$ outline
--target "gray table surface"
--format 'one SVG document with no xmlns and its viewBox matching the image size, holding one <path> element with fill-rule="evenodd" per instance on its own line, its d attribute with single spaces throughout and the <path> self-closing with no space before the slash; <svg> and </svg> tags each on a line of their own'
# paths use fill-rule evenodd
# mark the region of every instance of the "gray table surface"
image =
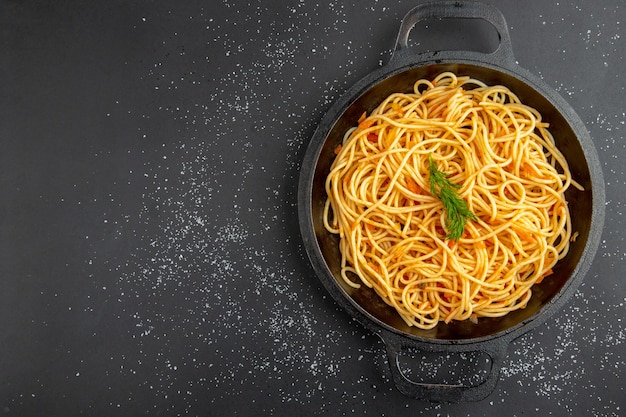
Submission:
<svg viewBox="0 0 626 417">
<path fill-rule="evenodd" d="M 575 296 L 550 321 L 510 344 L 496 391 L 484 401 L 462 404 L 433 404 L 404 397 L 393 387 L 382 342 L 336 306 L 312 271 L 300 242 L 296 201 L 299 166 L 310 137 L 326 109 L 353 83 L 388 61 L 401 18 L 416 1 L 164 1 L 0 1 L 0 330 L 0 416 L 270 415 L 483 416 L 573 415 L 614 416 L 626 414 L 624 386 L 626 297 L 623 211 L 626 204 L 624 54 L 626 7 L 621 1 L 494 1 L 506 16 L 518 64 L 539 76 L 567 100 L 586 124 L 598 151 L 606 181 L 606 225 L 596 259 Z M 471 33 L 458 40 L 472 44 Z"/>
</svg>

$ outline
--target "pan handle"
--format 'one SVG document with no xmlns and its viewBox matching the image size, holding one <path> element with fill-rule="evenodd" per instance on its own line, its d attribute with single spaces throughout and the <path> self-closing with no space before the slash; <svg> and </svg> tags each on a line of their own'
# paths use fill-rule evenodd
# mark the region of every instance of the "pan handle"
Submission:
<svg viewBox="0 0 626 417">
<path fill-rule="evenodd" d="M 507 341 L 491 340 L 488 344 L 474 345 L 435 345 L 417 344 L 413 343 L 405 344 L 398 338 L 384 337 L 379 334 L 385 345 L 393 382 L 401 393 L 409 397 L 434 402 L 444 402 L 453 403 L 471 401 L 479 401 L 490 395 L 495 389 L 508 345 Z M 490 358 L 491 368 L 485 378 L 479 384 L 466 386 L 462 384 L 444 384 L 420 382 L 409 379 L 403 372 L 400 366 L 400 358 L 404 349 L 419 347 L 426 349 L 442 351 L 440 352 L 478 352 L 487 354 Z"/>
<path fill-rule="evenodd" d="M 453 1 L 445 0 L 420 4 L 409 11 L 402 20 L 395 47 L 390 62 L 400 62 L 411 58 L 411 53 L 408 47 L 408 37 L 411 30 L 418 22 L 428 19 L 451 19 L 455 18 L 476 19 L 481 19 L 491 24 L 497 31 L 499 38 L 499 44 L 497 49 L 491 53 L 486 54 L 478 53 L 477 54 L 492 56 L 496 62 L 510 65 L 515 63 L 511 41 L 505 18 L 499 9 L 489 4 L 471 1 Z M 443 52 L 437 52 L 438 56 L 442 57 Z M 467 53 L 474 53 L 469 51 L 463 51 Z"/>
</svg>

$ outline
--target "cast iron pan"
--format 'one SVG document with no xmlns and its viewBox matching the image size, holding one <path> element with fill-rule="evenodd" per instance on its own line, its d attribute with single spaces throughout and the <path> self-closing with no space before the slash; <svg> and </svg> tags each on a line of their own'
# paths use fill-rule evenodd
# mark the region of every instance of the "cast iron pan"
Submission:
<svg viewBox="0 0 626 417">
<path fill-rule="evenodd" d="M 314 270 L 335 301 L 353 317 L 381 338 L 385 345 L 394 382 L 399 390 L 406 395 L 431 401 L 455 402 L 480 400 L 489 395 L 495 388 L 508 344 L 514 339 L 544 322 L 573 295 L 591 264 L 599 243 L 604 220 L 605 189 L 600 165 L 595 148 L 581 120 L 563 98 L 538 78 L 516 64 L 506 23 L 500 11 L 490 5 L 474 2 L 443 1 L 419 5 L 408 12 L 402 21 L 392 56 L 387 65 L 371 73 L 349 89 L 326 113 L 313 136 L 302 163 L 298 191 L 298 213 L 303 242 Z M 488 84 L 501 84 L 507 86 L 525 103 L 539 110 L 547 121 L 560 149 L 568 160 L 574 179 L 586 189 L 580 192 L 571 186 L 567 196 L 574 230 L 579 233 L 567 256 L 556 265 L 552 277 L 533 288 L 533 296 L 527 307 L 500 318 L 481 318 L 477 325 L 467 321 L 440 324 L 430 331 L 407 326 L 391 307 L 387 306 L 373 291 L 365 287 L 354 289 L 344 284 L 340 276 L 340 256 L 337 237 L 324 230 L 322 216 L 325 199 L 324 181 L 335 156 L 333 150 L 341 141 L 346 130 L 354 125 L 364 111 L 370 112 L 392 92 L 412 90 L 413 83 L 420 78 L 432 78 L 444 71 L 474 77 Z M 451 51 L 413 53 L 408 46 L 408 35 L 417 22 L 432 19 L 481 19 L 493 25 L 499 36 L 499 44 L 495 52 Z M 477 384 L 446 384 L 417 381 L 408 378 L 400 364 L 401 357 L 414 349 L 444 355 L 465 352 L 476 352 L 489 355 L 491 365 L 485 377 Z"/>
</svg>

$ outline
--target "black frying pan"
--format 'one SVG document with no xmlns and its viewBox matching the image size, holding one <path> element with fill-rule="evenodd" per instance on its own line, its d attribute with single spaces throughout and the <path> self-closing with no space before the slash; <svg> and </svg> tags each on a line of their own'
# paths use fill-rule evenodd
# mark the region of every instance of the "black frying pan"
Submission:
<svg viewBox="0 0 626 417">
<path fill-rule="evenodd" d="M 411 10 L 402 21 L 391 60 L 387 65 L 371 73 L 349 89 L 329 110 L 322 119 L 305 154 L 300 173 L 298 200 L 298 212 L 303 243 L 315 271 L 336 302 L 350 314 L 384 341 L 394 382 L 399 390 L 408 396 L 434 401 L 470 401 L 485 398 L 494 390 L 508 344 L 514 339 L 544 322 L 573 295 L 591 264 L 599 243 L 604 220 L 605 189 L 600 165 L 595 148 L 583 123 L 563 98 L 538 78 L 516 64 L 505 19 L 495 7 L 483 3 L 450 1 L 442 1 L 419 5 Z M 579 191 L 571 187 L 567 195 L 574 230 L 579 233 L 567 256 L 558 263 L 551 277 L 533 288 L 533 296 L 526 308 L 512 312 L 501 318 L 481 318 L 477 325 L 467 321 L 439 325 L 433 330 L 423 330 L 409 326 L 371 290 L 365 287 L 354 289 L 346 285 L 340 277 L 340 256 L 337 237 L 324 230 L 322 217 L 325 199 L 324 182 L 335 155 L 333 151 L 341 141 L 346 130 L 353 126 L 364 111 L 371 112 L 389 94 L 400 91 L 410 91 L 418 78 L 432 78 L 444 71 L 451 71 L 459 75 L 468 75 L 491 85 L 500 84 L 507 86 L 526 104 L 538 109 L 547 121 L 558 146 L 568 161 L 575 180 L 584 187 L 586 191 Z M 409 32 L 418 21 L 433 19 L 481 19 L 493 25 L 499 36 L 499 45 L 493 53 L 452 51 L 412 53 L 408 45 Z M 439 353 L 480 352 L 490 356 L 491 368 L 479 384 L 463 385 L 436 384 L 410 380 L 399 365 L 402 354 L 415 349 Z"/>
</svg>

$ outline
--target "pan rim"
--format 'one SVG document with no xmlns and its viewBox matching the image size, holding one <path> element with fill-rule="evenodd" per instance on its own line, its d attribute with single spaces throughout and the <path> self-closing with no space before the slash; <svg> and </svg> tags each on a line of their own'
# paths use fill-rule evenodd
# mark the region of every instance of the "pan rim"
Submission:
<svg viewBox="0 0 626 417">
<path fill-rule="evenodd" d="M 444 54 L 432 53 L 421 54 L 413 62 L 402 62 L 382 67 L 368 74 L 348 89 L 324 114 L 306 150 L 301 169 L 298 188 L 298 211 L 301 232 L 306 252 L 316 274 L 337 303 L 353 317 L 382 337 L 400 337 L 427 348 L 456 345 L 460 347 L 485 343 L 495 339 L 512 340 L 543 323 L 569 300 L 588 271 L 599 246 L 604 220 L 605 189 L 599 161 L 595 147 L 583 123 L 568 103 L 555 91 L 537 77 L 515 64 L 502 65 L 481 54 L 469 53 L 465 51 L 452 51 Z M 588 236 L 577 264 L 563 286 L 533 315 L 506 329 L 484 336 L 458 339 L 432 338 L 418 336 L 393 327 L 372 315 L 341 288 L 327 264 L 316 236 L 312 212 L 312 186 L 321 151 L 333 127 L 352 103 L 376 85 L 396 75 L 429 66 L 466 65 L 501 73 L 516 79 L 546 99 L 565 120 L 576 134 L 576 139 L 584 152 L 592 185 L 592 215 Z"/>
</svg>

